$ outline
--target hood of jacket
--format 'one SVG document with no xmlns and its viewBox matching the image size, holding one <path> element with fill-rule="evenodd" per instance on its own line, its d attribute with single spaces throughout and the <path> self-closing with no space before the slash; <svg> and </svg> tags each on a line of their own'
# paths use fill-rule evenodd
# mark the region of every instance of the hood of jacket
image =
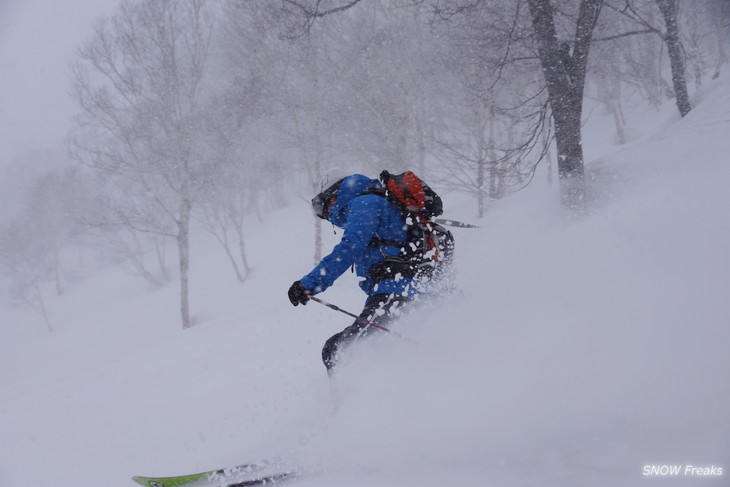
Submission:
<svg viewBox="0 0 730 487">
<path fill-rule="evenodd" d="M 343 179 L 339 187 L 336 200 L 329 212 L 327 218 L 330 222 L 339 227 L 344 228 L 347 222 L 347 206 L 353 199 L 368 191 L 375 190 L 383 187 L 378 179 L 372 179 L 360 174 L 354 174 Z"/>
</svg>

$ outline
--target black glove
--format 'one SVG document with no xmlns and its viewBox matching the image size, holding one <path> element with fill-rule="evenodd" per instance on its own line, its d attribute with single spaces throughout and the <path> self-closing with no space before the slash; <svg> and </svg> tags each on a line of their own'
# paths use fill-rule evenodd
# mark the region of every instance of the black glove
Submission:
<svg viewBox="0 0 730 487">
<path fill-rule="evenodd" d="M 294 306 L 301 304 L 306 305 L 308 300 L 311 293 L 307 290 L 303 286 L 300 281 L 296 281 L 291 286 L 288 291 L 288 295 L 291 302 Z"/>
</svg>

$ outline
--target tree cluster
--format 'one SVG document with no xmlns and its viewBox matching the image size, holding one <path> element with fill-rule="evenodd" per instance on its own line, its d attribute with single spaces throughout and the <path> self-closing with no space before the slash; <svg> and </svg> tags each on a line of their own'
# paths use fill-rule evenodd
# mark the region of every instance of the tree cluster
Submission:
<svg viewBox="0 0 730 487">
<path fill-rule="evenodd" d="M 605 136 L 623 144 L 628 138 L 623 102 L 640 100 L 654 107 L 673 99 L 683 117 L 691 108 L 690 93 L 726 65 L 730 6 L 719 0 L 681 3 L 675 0 L 124 0 L 113 15 L 98 21 L 72 67 L 72 87 L 79 111 L 68 139 L 68 152 L 75 164 L 71 171 L 62 157 L 57 167 L 35 178 L 23 197 L 25 202 L 4 219 L 0 258 L 14 297 L 42 312 L 51 327 L 42 297 L 51 281 L 57 294 L 63 292 L 63 249 L 91 247 L 158 287 L 174 277 L 180 282 L 180 306 L 183 328 L 193 325 L 190 300 L 191 229 L 206 229 L 218 240 L 239 282 L 251 272 L 245 245 L 247 223 L 289 203 L 289 195 L 312 197 L 338 168 L 369 174 L 413 169 L 436 187 L 470 194 L 481 218 L 491 202 L 530 183 L 540 163 L 556 165 L 564 206 L 578 210 L 585 204 L 584 161 L 581 131 L 585 99 L 603 104 L 614 119 L 616 132 Z M 315 239 L 320 240 L 319 220 L 314 219 Z"/>
</svg>

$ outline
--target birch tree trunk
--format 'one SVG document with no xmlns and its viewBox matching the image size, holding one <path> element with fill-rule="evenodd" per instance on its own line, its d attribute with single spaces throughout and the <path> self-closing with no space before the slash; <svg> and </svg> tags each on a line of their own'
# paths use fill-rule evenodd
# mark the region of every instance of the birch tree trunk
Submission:
<svg viewBox="0 0 730 487">
<path fill-rule="evenodd" d="M 181 205 L 180 214 L 180 218 L 178 225 L 179 230 L 177 238 L 179 259 L 180 285 L 180 300 L 182 325 L 183 329 L 190 328 L 193 324 L 190 313 L 189 284 L 190 250 L 190 228 L 191 212 L 192 206 L 188 200 L 184 200 Z"/>
</svg>

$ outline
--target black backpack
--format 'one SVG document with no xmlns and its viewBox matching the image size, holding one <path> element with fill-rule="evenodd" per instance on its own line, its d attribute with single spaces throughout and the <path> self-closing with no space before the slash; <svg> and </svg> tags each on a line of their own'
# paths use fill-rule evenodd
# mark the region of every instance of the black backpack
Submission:
<svg viewBox="0 0 730 487">
<path fill-rule="evenodd" d="M 390 278 L 414 278 L 420 280 L 432 280 L 441 276 L 451 268 L 454 249 L 454 238 L 450 231 L 433 221 L 433 218 L 443 213 L 442 199 L 427 184 L 410 171 L 395 175 L 384 170 L 379 176 L 384 188 L 370 192 L 387 198 L 400 212 L 403 217 L 407 227 L 408 236 L 406 244 L 380 239 L 376 236 L 370 243 L 371 246 L 389 245 L 401 247 L 401 253 L 397 256 L 388 257 L 382 262 L 372 266 L 369 273 L 377 281 Z"/>
</svg>

